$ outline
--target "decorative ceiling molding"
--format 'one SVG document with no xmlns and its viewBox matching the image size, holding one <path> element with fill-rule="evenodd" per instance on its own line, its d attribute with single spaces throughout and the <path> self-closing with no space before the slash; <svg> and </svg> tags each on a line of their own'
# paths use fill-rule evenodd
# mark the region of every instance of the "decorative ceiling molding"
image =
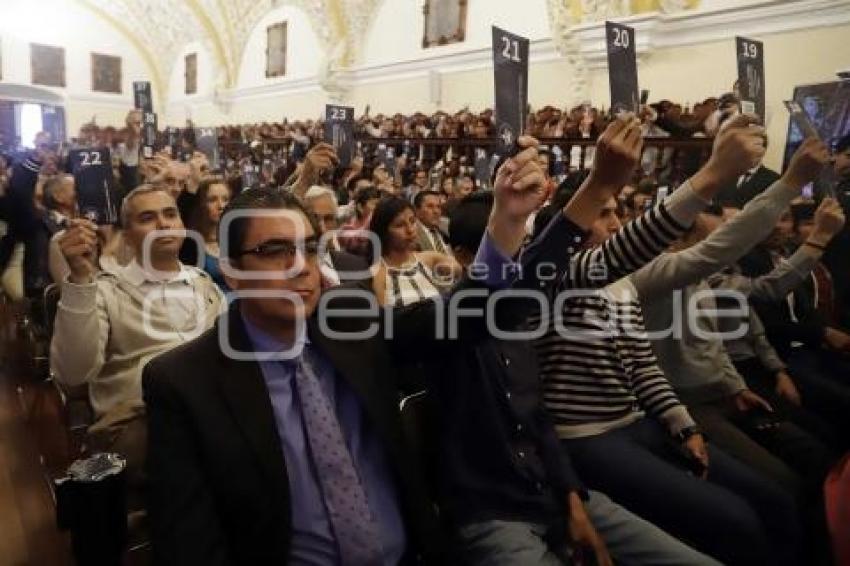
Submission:
<svg viewBox="0 0 850 566">
<path fill-rule="evenodd" d="M 120 32 L 139 52 L 150 72 L 159 111 L 165 113 L 172 72 L 186 46 L 197 41 L 211 54 L 215 74 L 211 91 L 199 93 L 200 99 L 221 103 L 223 112 L 235 98 L 253 98 L 324 90 L 332 100 L 344 100 L 352 86 L 425 77 L 429 72 L 450 73 L 484 69 L 492 66 L 489 48 L 366 67 L 357 65 L 382 4 L 393 0 L 75 0 Z M 533 62 L 565 60 L 570 66 L 573 78 L 570 98 L 577 103 L 587 97 L 589 71 L 606 66 L 603 19 L 613 17 L 638 29 L 637 50 L 643 60 L 656 49 L 715 41 L 726 41 L 738 33 L 753 36 L 850 23 L 850 2 L 846 0 L 768 0 L 715 10 L 699 8 L 699 0 L 547 0 L 552 40 L 532 41 L 531 56 Z M 316 78 L 286 80 L 248 89 L 238 89 L 240 69 L 248 43 L 257 26 L 274 10 L 288 5 L 304 13 L 318 39 L 321 61 Z M 619 17 L 634 11 L 641 13 Z"/>
<path fill-rule="evenodd" d="M 184 0 L 205 32 L 205 38 L 212 46 L 212 51 L 219 65 L 219 73 L 224 75 L 221 78 L 214 81 L 214 85 L 222 84 L 226 87 L 230 87 L 234 85 L 235 80 L 233 67 L 223 44 L 221 36 L 218 29 L 213 24 L 205 8 L 201 6 L 197 0 Z"/>
<path fill-rule="evenodd" d="M 158 106 L 165 106 L 166 102 L 167 83 L 163 79 L 160 68 L 154 55 L 136 35 L 120 20 L 116 18 L 110 13 L 92 3 L 90 0 L 76 0 L 79 4 L 92 13 L 106 22 L 128 41 L 137 51 L 142 58 L 151 75 L 151 81 L 154 95 Z"/>
<path fill-rule="evenodd" d="M 730 40 L 737 35 L 758 36 L 830 26 L 850 24 L 850 2 L 842 0 L 772 0 L 765 2 L 713 11 L 702 11 L 690 10 L 671 14 L 655 12 L 620 18 L 616 21 L 635 27 L 637 37 L 637 50 L 639 58 L 650 56 L 655 49 Z M 607 68 L 607 57 L 604 22 L 594 22 L 571 27 L 571 33 L 579 38 L 580 52 L 588 67 L 594 69 Z"/>
<path fill-rule="evenodd" d="M 76 0 L 94 9 L 127 37 L 146 59 L 151 59 L 153 68 L 151 79 L 158 95 L 157 112 L 163 114 L 167 111 L 168 95 L 172 71 L 182 50 L 187 44 L 198 41 L 205 45 L 209 45 L 210 40 L 186 2 L 182 0 Z"/>
</svg>

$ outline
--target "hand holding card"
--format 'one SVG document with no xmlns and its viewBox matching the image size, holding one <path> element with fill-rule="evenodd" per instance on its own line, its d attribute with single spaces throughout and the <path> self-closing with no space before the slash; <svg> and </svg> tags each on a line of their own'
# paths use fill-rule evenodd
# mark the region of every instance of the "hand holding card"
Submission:
<svg viewBox="0 0 850 566">
<path fill-rule="evenodd" d="M 215 128 L 195 128 L 196 150 L 205 155 L 208 162 L 208 166 L 211 171 L 218 172 L 220 169 L 220 164 L 218 140 Z"/>
<path fill-rule="evenodd" d="M 324 141 L 332 146 L 336 153 L 340 166 L 346 167 L 350 164 L 355 152 L 354 129 L 354 109 L 350 107 L 333 105 L 326 105 L 324 131 Z"/>
<path fill-rule="evenodd" d="M 69 220 L 67 229 L 59 240 L 59 247 L 70 268 L 69 279 L 71 283 L 80 285 L 90 283 L 96 271 L 95 263 L 97 254 L 97 226 L 92 222 L 83 218 Z"/>
<path fill-rule="evenodd" d="M 109 148 L 80 149 L 72 150 L 69 154 L 69 160 L 76 184 L 78 205 L 81 216 L 97 224 L 114 224 L 118 220 L 115 200 L 112 183 L 111 156 Z"/>
<path fill-rule="evenodd" d="M 736 37 L 736 45 L 738 69 L 738 89 L 742 112 L 746 114 L 756 114 L 764 124 L 766 104 L 765 99 L 764 66 L 764 50 L 761 42 L 742 37 Z"/>
<path fill-rule="evenodd" d="M 156 150 L 157 130 L 157 116 L 155 113 L 148 111 L 143 112 L 142 147 L 142 158 L 151 158 Z"/>
</svg>

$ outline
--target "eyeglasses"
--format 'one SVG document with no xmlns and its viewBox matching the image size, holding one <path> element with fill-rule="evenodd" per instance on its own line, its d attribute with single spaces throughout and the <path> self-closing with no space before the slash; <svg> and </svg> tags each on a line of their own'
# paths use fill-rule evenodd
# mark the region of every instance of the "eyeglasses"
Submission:
<svg viewBox="0 0 850 566">
<path fill-rule="evenodd" d="M 283 259 L 289 261 L 295 258 L 296 252 L 300 250 L 303 255 L 309 259 L 314 258 L 318 255 L 319 241 L 317 236 L 313 236 L 305 239 L 300 246 L 291 240 L 279 239 L 272 239 L 262 243 L 250 249 L 240 251 L 237 256 L 252 255 L 269 260 Z"/>
</svg>

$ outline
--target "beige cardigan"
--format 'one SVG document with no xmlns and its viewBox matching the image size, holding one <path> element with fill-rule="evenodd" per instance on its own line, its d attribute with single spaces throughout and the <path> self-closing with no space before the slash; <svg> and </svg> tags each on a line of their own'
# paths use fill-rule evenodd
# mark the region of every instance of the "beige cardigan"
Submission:
<svg viewBox="0 0 850 566">
<path fill-rule="evenodd" d="M 51 350 L 51 366 L 59 382 L 71 386 L 88 384 L 90 400 L 98 421 L 95 426 L 109 426 L 143 413 L 141 375 L 144 365 L 152 358 L 196 336 L 211 327 L 223 308 L 223 298 L 218 288 L 206 273 L 193 267 L 183 266 L 181 276 L 167 283 L 153 284 L 131 276 L 132 271 L 125 267 L 117 273 L 100 272 L 92 284 L 76 285 L 64 280 L 57 312 Z M 157 300 L 164 288 L 169 292 L 182 293 L 191 298 L 194 313 L 203 313 L 187 321 L 183 328 L 176 328 L 162 302 Z"/>
</svg>

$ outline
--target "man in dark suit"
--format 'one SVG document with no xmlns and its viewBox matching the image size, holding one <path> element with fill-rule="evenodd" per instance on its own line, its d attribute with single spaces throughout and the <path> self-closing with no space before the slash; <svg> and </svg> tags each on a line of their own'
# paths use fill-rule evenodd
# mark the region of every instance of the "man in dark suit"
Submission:
<svg viewBox="0 0 850 566">
<path fill-rule="evenodd" d="M 442 563 L 440 531 L 420 475 L 402 439 L 391 351 L 414 357 L 428 349 L 421 347 L 435 340 L 435 316 L 445 316 L 454 300 L 425 302 L 393 312 L 392 326 L 379 333 L 380 312 L 364 319 L 350 313 L 328 322 L 329 305 L 320 305 L 320 272 L 316 254 L 318 230 L 296 198 L 284 192 L 249 190 L 232 201 L 221 222 L 230 228 L 222 254 L 228 285 L 242 295 L 211 330 L 194 341 L 152 361 L 144 370 L 143 383 L 149 423 L 149 504 L 156 564 L 351 564 Z M 511 261 L 525 237 L 524 222 L 536 205 L 543 184 L 534 143 L 526 139 L 532 145 L 505 163 L 491 219 L 477 258 L 487 273 L 461 281 L 453 291 L 464 309 L 483 307 L 487 294 L 464 292 L 501 287 L 519 267 Z M 485 333 L 482 320 L 464 317 L 456 324 L 460 340 Z M 352 332 L 361 332 L 357 341 L 350 340 Z"/>
<path fill-rule="evenodd" d="M 850 254 L 850 226 L 845 225 L 844 229 L 832 243 L 825 253 L 824 262 L 830 270 L 833 277 L 840 323 L 845 328 L 850 328 L 850 265 L 846 262 Z M 833 150 L 834 161 L 833 165 L 834 175 L 837 182 L 835 194 L 844 211 L 846 216 L 850 216 L 850 132 L 838 140 L 835 144 Z"/>
<path fill-rule="evenodd" d="M 446 242 L 445 236 L 440 230 L 440 223 L 442 211 L 440 192 L 426 190 L 418 192 L 413 201 L 417 222 L 417 234 L 419 251 L 432 251 L 447 255 L 452 255 L 451 249 Z"/>
<path fill-rule="evenodd" d="M 736 208 L 741 208 L 756 196 L 764 191 L 781 177 L 778 173 L 761 164 L 755 168 L 750 170 L 746 173 L 738 178 L 737 183 L 733 186 L 728 186 L 721 190 L 717 197 L 719 202 L 733 206 Z"/>
<path fill-rule="evenodd" d="M 751 304 L 764 324 L 767 338 L 788 367 L 789 373 L 793 375 L 805 405 L 840 431 L 846 430 L 850 424 L 850 380 L 850 334 L 844 329 L 830 325 L 817 308 L 818 294 L 815 277 L 810 277 L 780 301 L 751 298 Z M 749 277 L 760 277 L 775 269 L 790 253 L 792 247 L 793 223 L 790 210 L 781 218 L 770 237 L 741 259 L 739 263 L 742 273 Z M 817 250 L 828 250 L 834 246 L 830 241 L 812 241 L 807 239 L 801 244 L 812 246 Z"/>
</svg>

